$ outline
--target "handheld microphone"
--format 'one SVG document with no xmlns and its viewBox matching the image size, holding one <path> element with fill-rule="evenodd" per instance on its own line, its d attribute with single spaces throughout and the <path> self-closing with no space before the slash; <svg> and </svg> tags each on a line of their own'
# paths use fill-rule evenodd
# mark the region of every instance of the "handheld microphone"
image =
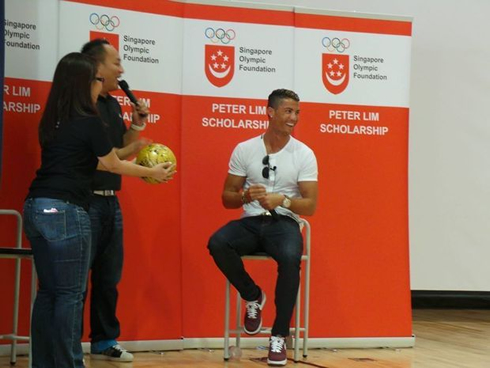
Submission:
<svg viewBox="0 0 490 368">
<path fill-rule="evenodd" d="M 279 214 L 273 209 L 271 210 L 269 210 L 269 211 L 271 215 L 274 220 L 278 220 L 279 218 Z M 268 168 L 272 171 L 275 171 L 277 168 L 277 166 L 276 166 Z"/>
<path fill-rule="evenodd" d="M 273 219 L 276 220 L 280 219 L 279 218 L 279 214 L 273 209 L 268 211 Z M 268 167 L 270 171 L 275 171 L 277 168 L 277 166 L 272 166 L 274 167 L 268 166 Z M 268 178 L 269 178 L 268 174 L 267 177 Z"/>
<path fill-rule="evenodd" d="M 273 209 L 271 210 L 269 210 L 269 212 L 274 220 L 278 220 L 279 218 L 279 214 Z"/>
<path fill-rule="evenodd" d="M 138 101 L 137 99 L 129 88 L 129 87 L 128 83 L 124 80 L 119 80 L 118 82 L 119 86 L 124 92 L 131 102 L 135 104 L 136 105 L 138 105 Z M 146 117 L 147 115 L 148 114 L 140 113 L 138 114 L 142 117 Z"/>
</svg>

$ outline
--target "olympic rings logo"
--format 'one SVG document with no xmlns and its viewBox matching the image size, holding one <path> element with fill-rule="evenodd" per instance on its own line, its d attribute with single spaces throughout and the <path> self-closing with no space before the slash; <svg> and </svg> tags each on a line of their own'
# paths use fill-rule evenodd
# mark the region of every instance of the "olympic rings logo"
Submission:
<svg viewBox="0 0 490 368">
<path fill-rule="evenodd" d="M 215 43 L 219 43 L 220 42 L 223 44 L 227 44 L 234 39 L 235 39 L 236 35 L 235 31 L 233 29 L 229 29 L 225 31 L 223 28 L 219 28 L 215 30 L 213 28 L 209 27 L 204 32 L 206 38 L 208 38 L 211 42 Z"/>
<path fill-rule="evenodd" d="M 322 40 L 322 45 L 330 52 L 332 52 L 336 50 L 337 52 L 342 53 L 347 49 L 350 47 L 350 40 L 344 37 L 341 41 L 339 38 L 335 38 L 331 39 L 328 37 L 324 37 Z"/>
<path fill-rule="evenodd" d="M 99 30 L 103 30 L 104 29 L 109 32 L 111 32 L 120 25 L 120 21 L 118 17 L 116 16 L 109 17 L 108 15 L 104 14 L 100 16 L 96 13 L 92 13 L 89 18 L 90 22 Z"/>
</svg>

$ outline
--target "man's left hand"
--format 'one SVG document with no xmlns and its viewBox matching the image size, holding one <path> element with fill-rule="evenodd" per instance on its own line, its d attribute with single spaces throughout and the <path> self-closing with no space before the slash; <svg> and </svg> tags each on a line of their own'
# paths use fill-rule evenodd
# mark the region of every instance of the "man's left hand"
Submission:
<svg viewBox="0 0 490 368">
<path fill-rule="evenodd" d="M 147 122 L 148 116 L 150 112 L 144 100 L 140 99 L 139 101 L 138 99 L 138 104 L 136 105 L 132 103 L 131 104 L 133 108 L 132 121 L 133 124 L 140 126 L 144 125 Z"/>
</svg>

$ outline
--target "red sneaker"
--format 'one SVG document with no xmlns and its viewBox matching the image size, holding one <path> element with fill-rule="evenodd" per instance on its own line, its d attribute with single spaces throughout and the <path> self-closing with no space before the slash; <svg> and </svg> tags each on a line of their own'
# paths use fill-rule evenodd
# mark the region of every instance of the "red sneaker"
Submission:
<svg viewBox="0 0 490 368">
<path fill-rule="evenodd" d="M 244 330 L 246 334 L 252 335 L 257 334 L 260 330 L 262 326 L 262 317 L 261 313 L 266 301 L 266 294 L 262 291 L 258 299 L 254 301 L 245 301 L 245 307 Z"/>
<path fill-rule="evenodd" d="M 287 362 L 286 338 L 281 336 L 271 336 L 269 342 L 269 348 L 268 357 L 267 361 L 268 365 L 277 366 L 285 366 Z"/>
</svg>

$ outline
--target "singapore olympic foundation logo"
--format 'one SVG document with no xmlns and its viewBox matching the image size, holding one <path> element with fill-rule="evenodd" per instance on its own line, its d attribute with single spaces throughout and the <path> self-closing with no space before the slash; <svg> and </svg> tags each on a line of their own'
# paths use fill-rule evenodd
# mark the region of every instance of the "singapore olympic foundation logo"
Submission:
<svg viewBox="0 0 490 368">
<path fill-rule="evenodd" d="M 110 32 L 111 32 L 120 25 L 120 19 L 116 16 L 112 16 L 110 17 L 109 15 L 105 14 L 100 15 L 96 13 L 92 13 L 91 15 L 90 13 L 89 19 L 90 23 L 95 26 L 95 28 L 101 31 L 104 30 Z"/>
<path fill-rule="evenodd" d="M 205 73 L 210 83 L 219 88 L 228 84 L 231 80 L 233 78 L 235 66 L 235 47 L 227 45 L 236 38 L 236 32 L 232 29 L 225 30 L 222 28 L 213 29 L 215 28 L 207 27 L 204 32 L 204 37 L 214 44 L 205 44 L 205 52 L 204 63 Z"/>
<path fill-rule="evenodd" d="M 334 94 L 339 94 L 345 90 L 349 82 L 349 55 L 340 55 L 351 46 L 348 38 L 336 38 L 324 37 L 321 42 L 323 47 L 327 49 L 328 53 L 322 53 L 322 80 L 327 90 Z"/>
</svg>

